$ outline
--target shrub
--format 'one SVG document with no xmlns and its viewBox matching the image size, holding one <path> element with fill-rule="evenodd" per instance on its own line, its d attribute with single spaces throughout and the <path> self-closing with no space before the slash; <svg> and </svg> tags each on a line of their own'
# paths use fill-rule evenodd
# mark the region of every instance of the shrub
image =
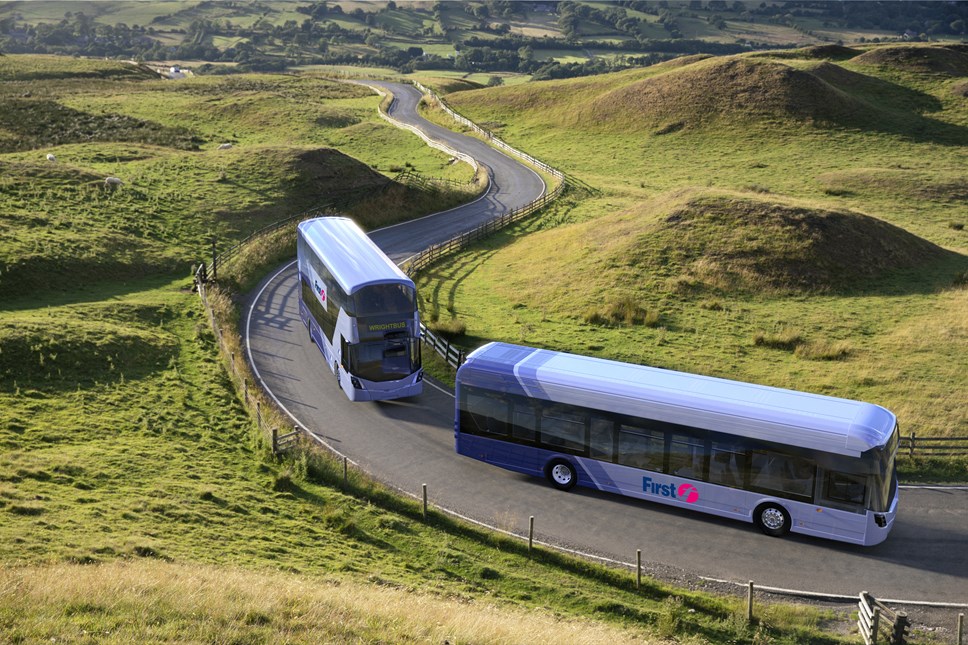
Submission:
<svg viewBox="0 0 968 645">
<path fill-rule="evenodd" d="M 681 627 L 685 610 L 682 598 L 677 596 L 671 596 L 662 601 L 663 610 L 658 616 L 657 624 L 656 626 L 660 637 L 670 639 L 678 635 Z"/>
<path fill-rule="evenodd" d="M 776 349 L 789 350 L 794 350 L 801 346 L 804 341 L 799 331 L 795 329 L 784 329 L 771 333 L 760 331 L 755 334 L 753 339 L 754 345 Z"/>
<path fill-rule="evenodd" d="M 466 322 L 455 318 L 449 320 L 443 321 L 432 319 L 427 326 L 433 332 L 449 340 L 453 340 L 462 336 L 466 333 Z"/>
<path fill-rule="evenodd" d="M 604 326 L 608 324 L 608 318 L 595 309 L 589 309 L 584 313 L 583 319 L 586 323 L 599 326 Z"/>
<path fill-rule="evenodd" d="M 794 353 L 795 357 L 810 360 L 842 360 L 848 357 L 851 351 L 850 346 L 844 342 L 819 341 L 798 345 Z"/>
<path fill-rule="evenodd" d="M 602 312 L 594 308 L 587 310 L 583 317 L 585 323 L 602 326 L 627 326 L 644 325 L 651 328 L 658 327 L 661 316 L 659 312 L 641 307 L 634 298 L 627 297 L 608 304 Z"/>
</svg>

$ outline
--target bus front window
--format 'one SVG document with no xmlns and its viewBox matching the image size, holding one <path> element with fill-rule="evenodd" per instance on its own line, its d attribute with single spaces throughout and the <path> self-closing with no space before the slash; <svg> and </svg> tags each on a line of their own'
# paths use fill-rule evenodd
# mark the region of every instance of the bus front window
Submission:
<svg viewBox="0 0 968 645">
<path fill-rule="evenodd" d="M 353 295 L 355 314 L 359 317 L 366 317 L 390 314 L 411 314 L 416 310 L 415 299 L 415 291 L 407 285 L 399 284 L 376 284 L 366 286 L 360 289 Z"/>
<path fill-rule="evenodd" d="M 876 512 L 888 512 L 893 502 L 897 483 L 896 466 L 896 458 L 899 442 L 899 430 L 896 426 L 890 439 L 884 447 L 875 451 L 879 457 L 878 470 L 874 475 L 874 487 L 872 492 L 871 509 Z"/>
<path fill-rule="evenodd" d="M 405 338 L 355 344 L 350 346 L 350 373 L 362 379 L 375 382 L 398 380 L 413 374 L 420 368 L 420 354 L 419 339 Z"/>
</svg>

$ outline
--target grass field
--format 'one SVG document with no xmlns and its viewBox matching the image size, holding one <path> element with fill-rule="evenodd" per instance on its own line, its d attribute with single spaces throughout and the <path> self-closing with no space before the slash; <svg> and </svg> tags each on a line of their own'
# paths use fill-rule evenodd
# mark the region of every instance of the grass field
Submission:
<svg viewBox="0 0 968 645">
<path fill-rule="evenodd" d="M 259 642 L 382 641 L 521 642 L 559 637 L 584 642 L 843 642 L 828 626 L 849 624 L 845 617 L 818 610 L 762 605 L 754 625 L 746 626 L 742 603 L 647 581 L 636 591 L 633 576 L 538 549 L 530 558 L 522 543 L 461 525 L 432 511 L 426 522 L 419 507 L 352 471 L 344 485 L 340 465 L 313 451 L 299 450 L 284 461 L 272 457 L 225 371 L 216 340 L 189 278 L 190 264 L 206 256 L 211 233 L 226 243 L 349 186 L 367 193 L 347 207 L 396 219 L 440 208 L 442 199 L 375 191 L 389 180 L 380 171 L 408 164 L 431 175 L 447 161 L 375 118 L 377 100 L 359 89 L 310 78 L 257 76 L 162 82 L 116 62 L 0 56 L 0 114 L 28 98 L 51 127 L 35 129 L 32 110 L 2 125 L 0 341 L 0 642 Z M 268 273 L 286 247 L 243 255 L 233 282 L 246 283 Z M 227 295 L 217 305 L 230 323 L 235 305 Z M 102 180 L 111 173 L 126 183 L 109 191 Z"/>
<path fill-rule="evenodd" d="M 968 279 L 967 185 L 968 111 L 957 93 L 959 52 L 946 48 L 880 50 L 842 62 L 817 60 L 818 52 L 680 60 L 650 68 L 593 78 L 454 93 L 447 98 L 456 109 L 477 122 L 490 122 L 502 138 L 599 189 L 594 193 L 573 191 L 550 211 L 421 276 L 425 315 L 466 324 L 466 345 L 497 339 L 877 402 L 897 412 L 903 433 L 968 435 Z M 964 459 L 948 476 L 968 479 Z M 776 335 L 797 340 L 785 345 L 762 341 Z"/>
</svg>

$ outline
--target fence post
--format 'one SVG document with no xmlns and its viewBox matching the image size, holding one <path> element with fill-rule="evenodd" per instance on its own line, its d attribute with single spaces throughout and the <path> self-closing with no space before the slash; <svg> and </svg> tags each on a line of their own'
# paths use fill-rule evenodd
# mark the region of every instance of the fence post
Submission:
<svg viewBox="0 0 968 645">
<path fill-rule="evenodd" d="M 534 524 L 534 517 L 533 515 L 529 517 L 529 527 L 528 550 L 528 554 L 530 558 L 533 546 Z"/>
<path fill-rule="evenodd" d="M 879 607 L 874 607 L 873 614 L 871 632 L 871 645 L 876 645 L 877 643 L 878 634 L 880 618 L 881 611 Z"/>
<path fill-rule="evenodd" d="M 211 265 L 212 279 L 215 280 L 217 279 L 217 265 L 216 246 L 217 238 L 213 236 L 211 239 L 212 253 L 212 261 Z"/>
<path fill-rule="evenodd" d="M 344 454 L 343 459 L 343 482 L 345 488 L 348 482 L 348 459 Z"/>
<path fill-rule="evenodd" d="M 959 613 L 958 617 L 957 628 L 957 645 L 963 645 L 964 629 L 964 623 L 965 613 Z"/>
<path fill-rule="evenodd" d="M 278 450 L 278 430 L 274 425 L 271 429 L 272 443 L 272 450 L 273 454 L 277 454 Z"/>
<path fill-rule="evenodd" d="M 639 548 L 636 552 L 636 589 L 639 590 L 641 586 L 641 551 Z"/>
<path fill-rule="evenodd" d="M 909 451 L 909 455 L 912 459 L 914 456 L 915 448 L 916 434 L 912 430 L 910 438 Z"/>
<path fill-rule="evenodd" d="M 747 623 L 751 624 L 753 620 L 753 604 L 754 582 L 749 580 L 748 585 L 747 608 Z"/>
<path fill-rule="evenodd" d="M 907 629 L 910 624 L 906 612 L 897 612 L 895 619 L 893 631 L 891 637 L 891 641 L 892 645 L 904 645 L 907 633 Z"/>
<path fill-rule="evenodd" d="M 244 384 L 244 402 L 248 404 L 248 382 L 247 378 L 243 378 Z"/>
<path fill-rule="evenodd" d="M 427 499 L 427 483 L 422 484 L 423 508 L 423 520 L 426 521 L 427 519 L 427 508 L 428 504 Z"/>
<path fill-rule="evenodd" d="M 257 421 L 258 426 L 261 431 L 262 428 L 261 401 L 256 401 Z"/>
</svg>

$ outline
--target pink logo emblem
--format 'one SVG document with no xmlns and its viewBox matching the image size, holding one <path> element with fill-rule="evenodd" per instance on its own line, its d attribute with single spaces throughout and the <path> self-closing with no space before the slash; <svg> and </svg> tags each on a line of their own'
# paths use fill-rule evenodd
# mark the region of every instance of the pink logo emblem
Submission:
<svg viewBox="0 0 968 645">
<path fill-rule="evenodd" d="M 697 502 L 699 498 L 699 494 L 698 491 L 694 485 L 687 483 L 683 483 L 678 488 L 676 497 L 690 504 Z"/>
</svg>

